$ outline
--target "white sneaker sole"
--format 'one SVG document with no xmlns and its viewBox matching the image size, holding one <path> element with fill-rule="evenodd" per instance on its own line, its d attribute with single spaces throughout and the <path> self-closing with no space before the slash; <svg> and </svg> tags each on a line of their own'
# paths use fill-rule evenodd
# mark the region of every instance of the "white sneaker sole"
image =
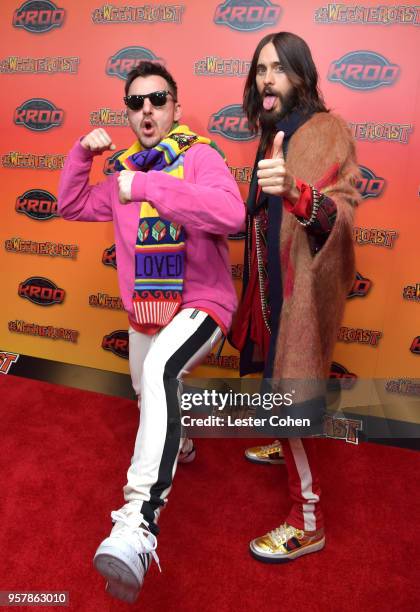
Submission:
<svg viewBox="0 0 420 612">
<path fill-rule="evenodd" d="M 115 538 L 107 538 L 101 543 L 96 552 L 93 562 L 94 566 L 99 573 L 107 579 L 106 591 L 117 598 L 130 603 L 135 602 L 137 598 L 143 582 L 144 572 L 142 576 L 139 571 L 138 564 L 141 560 L 133 558 L 133 549 L 122 542 L 115 543 Z"/>
<path fill-rule="evenodd" d="M 261 551 L 254 545 L 254 541 L 250 541 L 250 551 L 252 556 L 257 560 L 267 563 L 280 563 L 294 560 L 306 554 L 318 551 L 324 548 L 325 544 L 325 536 L 322 539 L 314 543 L 291 552 L 286 555 L 283 554 L 267 553 Z"/>
</svg>

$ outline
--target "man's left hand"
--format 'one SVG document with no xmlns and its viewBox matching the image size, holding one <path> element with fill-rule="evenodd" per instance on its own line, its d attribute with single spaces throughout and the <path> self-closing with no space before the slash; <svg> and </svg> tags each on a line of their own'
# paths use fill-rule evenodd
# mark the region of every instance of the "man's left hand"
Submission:
<svg viewBox="0 0 420 612">
<path fill-rule="evenodd" d="M 300 193 L 296 186 L 295 178 L 287 168 L 284 157 L 282 147 L 284 136 L 284 132 L 280 131 L 276 135 L 274 139 L 273 146 L 272 157 L 267 159 L 260 160 L 258 164 L 258 172 L 257 170 L 258 184 L 264 193 L 277 196 L 284 196 L 293 204 L 299 200 Z"/>
<path fill-rule="evenodd" d="M 128 202 L 132 200 L 131 193 L 132 183 L 135 175 L 135 171 L 123 170 L 119 173 L 118 179 L 119 191 L 119 199 L 122 204 L 126 204 Z"/>
</svg>

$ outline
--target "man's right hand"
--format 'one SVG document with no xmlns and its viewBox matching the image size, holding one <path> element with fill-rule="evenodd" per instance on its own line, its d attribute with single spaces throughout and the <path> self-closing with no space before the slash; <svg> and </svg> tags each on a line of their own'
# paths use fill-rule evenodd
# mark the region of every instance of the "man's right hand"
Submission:
<svg viewBox="0 0 420 612">
<path fill-rule="evenodd" d="M 101 128 L 98 128 L 93 130 L 88 134 L 80 141 L 82 146 L 86 149 L 96 153 L 100 154 L 107 150 L 115 150 L 116 146 L 113 143 L 111 138 L 105 130 Z"/>
</svg>

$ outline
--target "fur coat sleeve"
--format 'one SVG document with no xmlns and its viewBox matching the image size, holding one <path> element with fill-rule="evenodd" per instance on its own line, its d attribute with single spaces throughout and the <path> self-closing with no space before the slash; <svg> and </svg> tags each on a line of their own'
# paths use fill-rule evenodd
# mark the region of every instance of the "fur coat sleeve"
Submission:
<svg viewBox="0 0 420 612">
<path fill-rule="evenodd" d="M 355 156 L 355 147 L 349 129 L 342 119 L 330 113 L 317 113 L 294 134 L 290 142 L 286 164 L 290 171 L 299 179 L 316 187 L 335 202 L 337 209 L 337 216 L 330 235 L 320 251 L 313 256 L 305 228 L 298 223 L 292 214 L 284 210 L 280 238 L 280 254 L 284 300 L 281 314 L 274 366 L 274 378 L 324 379 L 328 377 L 337 334 L 342 318 L 347 295 L 354 281 L 355 261 L 352 230 L 354 209 L 360 198 L 355 186 L 359 172 Z"/>
</svg>

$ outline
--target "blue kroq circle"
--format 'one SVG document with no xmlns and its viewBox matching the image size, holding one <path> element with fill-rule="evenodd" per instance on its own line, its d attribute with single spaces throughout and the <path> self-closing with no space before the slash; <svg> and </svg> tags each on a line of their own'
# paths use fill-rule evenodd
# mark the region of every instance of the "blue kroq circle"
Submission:
<svg viewBox="0 0 420 612">
<path fill-rule="evenodd" d="M 54 11 L 61 10 L 64 17 L 64 9 L 59 9 L 54 3 L 49 0 L 27 0 L 16 11 L 16 13 L 31 11 Z M 62 21 L 61 23 L 39 24 L 32 24 L 30 23 L 22 25 L 18 24 L 12 24 L 16 27 L 21 27 L 27 31 L 37 34 L 47 32 L 62 25 Z"/>
</svg>

